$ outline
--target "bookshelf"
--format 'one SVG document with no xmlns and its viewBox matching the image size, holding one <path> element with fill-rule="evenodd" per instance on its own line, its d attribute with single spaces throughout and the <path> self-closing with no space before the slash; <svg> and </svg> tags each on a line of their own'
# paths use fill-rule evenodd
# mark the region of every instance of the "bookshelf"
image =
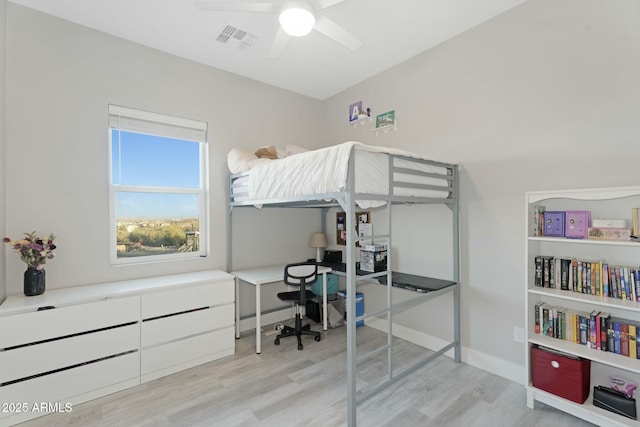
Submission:
<svg viewBox="0 0 640 427">
<path fill-rule="evenodd" d="M 559 237 L 546 237 L 534 232 L 538 220 L 534 212 L 543 207 L 548 211 L 590 211 L 591 219 L 624 219 L 632 227 L 632 209 L 640 207 L 640 187 L 619 187 L 615 188 L 603 188 L 526 192 L 525 273 L 525 356 L 527 405 L 533 409 L 537 401 L 546 404 L 595 424 L 603 426 L 640 426 L 640 421 L 621 416 L 594 406 L 592 394 L 594 385 L 609 385 L 609 376 L 618 376 L 633 382 L 640 388 L 640 359 L 602 350 L 568 340 L 548 336 L 535 331 L 535 314 L 537 305 L 544 303 L 570 311 L 594 312 L 599 311 L 609 313 L 613 317 L 640 325 L 640 302 L 568 290 L 561 290 L 559 286 L 552 288 L 535 286 L 536 263 L 534 258 L 542 256 L 592 261 L 640 269 L 640 242 L 579 239 Z M 533 386 L 531 371 L 531 349 L 535 344 L 591 361 L 590 393 L 586 401 L 581 404 L 560 397 Z M 640 392 L 636 391 L 634 397 L 640 402 Z"/>
</svg>

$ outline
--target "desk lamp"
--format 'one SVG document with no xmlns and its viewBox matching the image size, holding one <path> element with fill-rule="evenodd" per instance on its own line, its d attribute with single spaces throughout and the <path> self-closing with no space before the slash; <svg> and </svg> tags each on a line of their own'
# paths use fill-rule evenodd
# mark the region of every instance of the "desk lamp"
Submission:
<svg viewBox="0 0 640 427">
<path fill-rule="evenodd" d="M 326 237 L 324 233 L 317 232 L 312 234 L 309 245 L 311 247 L 316 248 L 317 253 L 316 254 L 316 261 L 321 262 L 320 252 L 320 248 L 324 248 L 327 247 L 327 242 Z"/>
</svg>

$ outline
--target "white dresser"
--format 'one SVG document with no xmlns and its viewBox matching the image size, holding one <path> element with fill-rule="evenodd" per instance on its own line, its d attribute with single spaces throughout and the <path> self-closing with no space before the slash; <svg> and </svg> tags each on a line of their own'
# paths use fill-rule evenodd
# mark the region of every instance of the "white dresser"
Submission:
<svg viewBox="0 0 640 427">
<path fill-rule="evenodd" d="M 9 296 L 0 307 L 0 416 L 0 426 L 10 425 L 53 412 L 69 411 L 74 405 L 216 359 L 234 354 L 235 347 L 234 276 L 215 270 L 50 290 L 39 296 L 27 297 L 20 295 Z"/>
</svg>

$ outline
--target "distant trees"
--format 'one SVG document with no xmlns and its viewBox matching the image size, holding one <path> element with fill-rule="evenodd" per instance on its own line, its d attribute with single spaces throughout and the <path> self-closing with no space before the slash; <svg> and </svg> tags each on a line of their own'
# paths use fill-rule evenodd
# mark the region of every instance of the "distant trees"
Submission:
<svg viewBox="0 0 640 427">
<path fill-rule="evenodd" d="M 117 238 L 118 244 L 140 244 L 147 247 L 179 247 L 185 244 L 187 240 L 186 231 L 198 231 L 198 221 L 192 219 L 183 221 L 170 223 L 156 224 L 145 222 L 132 227 L 131 224 L 118 226 L 117 233 Z"/>
</svg>

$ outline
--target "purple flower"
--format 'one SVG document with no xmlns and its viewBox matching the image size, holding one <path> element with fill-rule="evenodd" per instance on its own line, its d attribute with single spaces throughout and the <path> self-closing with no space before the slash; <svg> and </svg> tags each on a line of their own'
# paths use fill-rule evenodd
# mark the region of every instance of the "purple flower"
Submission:
<svg viewBox="0 0 640 427">
<path fill-rule="evenodd" d="M 35 268 L 39 270 L 44 270 L 44 265 L 48 259 L 54 259 L 54 254 L 53 250 L 57 247 L 52 243 L 55 237 L 52 233 L 49 237 L 38 237 L 35 231 L 30 233 L 24 233 L 25 237 L 20 240 L 12 241 L 7 237 L 3 238 L 3 242 L 11 244 L 12 249 L 20 255 L 21 260 L 27 264 L 31 268 Z"/>
</svg>

